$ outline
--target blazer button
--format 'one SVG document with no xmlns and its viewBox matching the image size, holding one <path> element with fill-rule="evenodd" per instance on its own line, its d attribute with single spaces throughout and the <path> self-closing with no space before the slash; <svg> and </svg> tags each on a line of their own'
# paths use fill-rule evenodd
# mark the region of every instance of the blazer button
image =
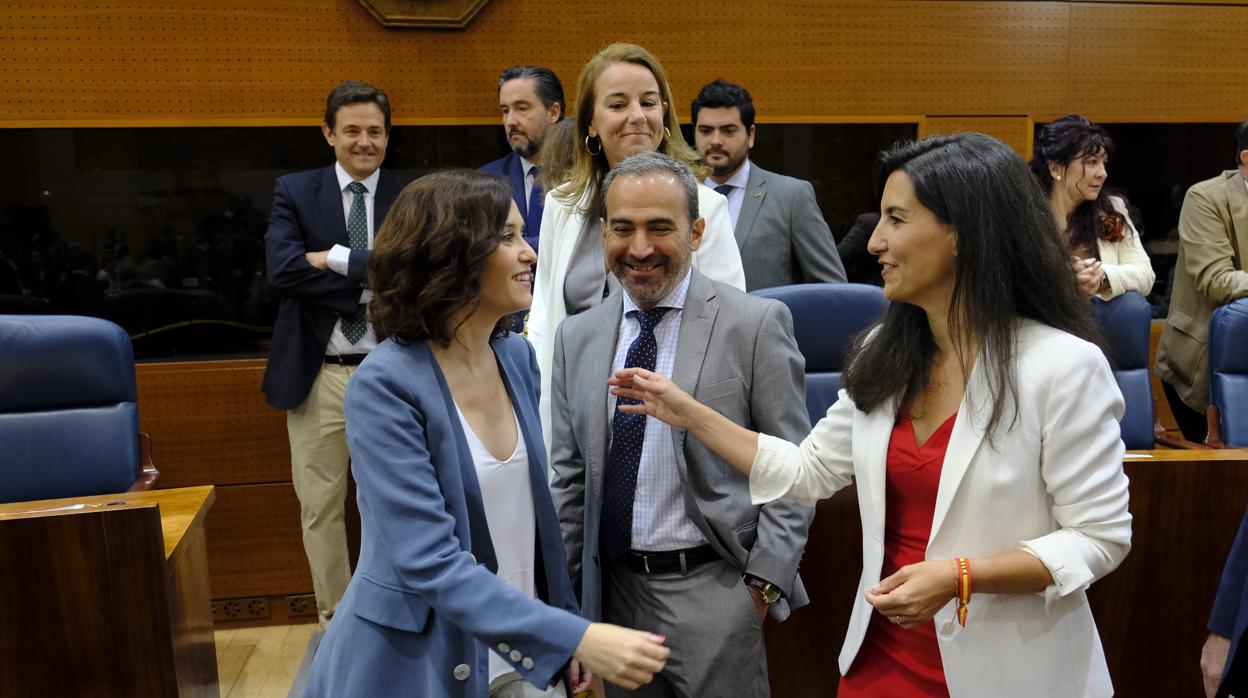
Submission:
<svg viewBox="0 0 1248 698">
<path fill-rule="evenodd" d="M 512 650 L 509 655 L 510 659 L 514 662 L 520 662 L 523 657 L 522 653 L 517 650 Z"/>
<path fill-rule="evenodd" d="M 534 666 L 534 662 L 531 658 L 525 657 L 521 663 L 521 666 L 526 670 L 532 670 Z"/>
<path fill-rule="evenodd" d="M 453 676 L 456 680 L 463 681 L 469 678 L 471 671 L 467 664 L 458 664 L 453 671 Z"/>
<path fill-rule="evenodd" d="M 510 646 L 506 643 L 500 643 L 498 646 L 498 651 L 502 654 L 507 654 L 510 650 Z"/>
</svg>

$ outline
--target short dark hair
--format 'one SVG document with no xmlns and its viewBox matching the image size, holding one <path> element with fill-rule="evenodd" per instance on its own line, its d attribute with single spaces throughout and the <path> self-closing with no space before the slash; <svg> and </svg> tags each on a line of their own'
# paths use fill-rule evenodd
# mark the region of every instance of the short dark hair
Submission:
<svg viewBox="0 0 1248 698">
<path fill-rule="evenodd" d="M 428 174 L 407 185 L 396 199 L 377 234 L 368 269 L 373 298 L 369 307 L 369 316 L 379 341 L 390 337 L 403 345 L 428 340 L 447 347 L 457 328 L 450 325 L 462 310 L 475 308 L 481 299 L 481 275 L 485 262 L 501 243 L 503 230 L 512 205 L 510 184 L 506 179 L 467 169 L 452 169 Z M 501 318 L 494 332 L 500 334 L 511 328 L 514 314 Z"/>
<path fill-rule="evenodd" d="M 1240 155 L 1244 150 L 1248 150 L 1248 120 L 1244 120 L 1236 129 L 1235 134 L 1236 141 L 1235 162 L 1236 169 L 1243 166 L 1240 160 Z"/>
<path fill-rule="evenodd" d="M 566 113 L 566 107 L 564 93 L 561 83 L 554 72 L 548 68 L 535 66 L 513 66 L 504 70 L 500 75 L 498 85 L 500 90 L 505 83 L 511 80 L 523 78 L 533 80 L 535 93 L 546 108 L 557 103 L 560 108 L 560 120 Z"/>
<path fill-rule="evenodd" d="M 750 93 L 743 87 L 720 79 L 716 80 L 702 87 L 691 104 L 691 122 L 696 127 L 699 112 L 701 108 L 724 108 L 735 107 L 739 110 L 743 126 L 748 130 L 754 126 L 755 118 L 755 110 Z"/>
<path fill-rule="evenodd" d="M 332 131 L 335 127 L 336 114 L 339 109 L 350 104 L 371 102 L 376 104 L 383 113 L 385 131 L 389 133 L 391 126 L 391 110 L 388 97 L 383 90 L 367 83 L 354 80 L 345 80 L 336 86 L 331 92 L 327 100 L 324 122 Z"/>
<path fill-rule="evenodd" d="M 901 143 L 882 153 L 875 169 L 880 192 L 892 172 L 904 172 L 912 183 L 916 199 L 942 223 L 953 228 L 956 236 L 955 281 L 947 320 L 957 343 L 954 348 L 960 358 L 977 356 L 986 373 L 987 395 L 974 396 L 990 408 L 986 431 L 990 438 L 1002 422 L 1012 425 L 1017 417 L 1016 322 L 1025 317 L 1096 343 L 1098 334 L 1087 302 L 1079 292 L 1067 252 L 1057 235 L 1049 204 L 1019 154 L 999 140 L 981 133 L 964 133 Z M 915 305 L 892 301 L 875 334 L 864 333 L 857 339 L 843 381 L 849 395 L 863 412 L 906 400 L 927 385 L 936 346 L 925 311 Z"/>
<path fill-rule="evenodd" d="M 691 224 L 699 218 L 699 205 L 698 182 L 691 170 L 686 164 L 666 154 L 657 151 L 638 153 L 627 157 L 608 173 L 602 184 L 603 202 L 601 217 L 607 219 L 606 202 L 606 195 L 614 181 L 620 177 L 643 177 L 649 175 L 669 175 L 676 179 L 682 189 L 689 223 Z"/>
</svg>

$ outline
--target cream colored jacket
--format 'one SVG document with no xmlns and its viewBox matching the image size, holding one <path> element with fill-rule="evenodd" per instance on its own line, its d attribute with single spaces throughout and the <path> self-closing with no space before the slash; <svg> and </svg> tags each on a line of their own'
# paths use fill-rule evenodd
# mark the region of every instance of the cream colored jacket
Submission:
<svg viewBox="0 0 1248 698">
<path fill-rule="evenodd" d="M 1109 290 L 1096 294 L 1104 300 L 1109 300 L 1128 291 L 1135 291 L 1147 297 L 1154 285 L 1155 275 L 1151 262 L 1141 243 L 1139 235 L 1130 218 L 1126 204 L 1120 197 L 1110 197 L 1110 202 L 1114 209 L 1125 217 L 1126 223 L 1123 231 L 1124 239 L 1114 243 L 1098 238 L 1097 243 L 1102 266 L 1110 286 Z"/>
</svg>

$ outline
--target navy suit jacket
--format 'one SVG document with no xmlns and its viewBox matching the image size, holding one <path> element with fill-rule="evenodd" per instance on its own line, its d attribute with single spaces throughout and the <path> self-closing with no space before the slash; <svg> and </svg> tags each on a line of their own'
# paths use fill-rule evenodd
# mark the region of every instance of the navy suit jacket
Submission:
<svg viewBox="0 0 1248 698">
<path fill-rule="evenodd" d="M 1232 691 L 1239 692 L 1248 690 L 1248 647 L 1243 643 L 1248 632 L 1248 512 L 1247 510 L 1225 566 L 1207 627 L 1211 632 L 1230 639 L 1230 646 L 1222 683 L 1217 696 L 1223 696 Z"/>
<path fill-rule="evenodd" d="M 304 257 L 305 252 L 329 250 L 334 244 L 349 245 L 341 193 L 333 166 L 287 175 L 276 179 L 271 219 L 265 237 L 267 274 L 271 289 L 280 301 L 270 355 L 261 387 L 269 404 L 280 409 L 294 409 L 304 402 L 324 361 L 325 350 L 337 319 L 355 314 L 366 280 L 370 250 L 355 250 L 351 252 L 347 276 L 312 267 Z M 383 170 L 374 195 L 374 235 L 402 188 L 396 177 Z"/>
<path fill-rule="evenodd" d="M 537 405 L 538 376 L 534 351 L 524 338 L 511 334 L 491 342 L 525 441 L 537 533 L 534 567 L 539 600 L 530 599 L 496 576 L 497 564 L 473 459 L 446 381 L 426 342 L 407 346 L 386 339 L 371 352 L 350 380 L 344 406 L 361 522 L 361 549 L 355 574 L 312 663 L 306 696 L 488 696 L 488 650 L 496 650 L 528 681 L 543 688 L 558 679 L 589 624 L 579 617 L 567 570 L 561 532 L 546 483 L 546 461 Z"/>
<path fill-rule="evenodd" d="M 525 222 L 525 239 L 534 250 L 538 249 L 539 236 L 544 204 L 544 193 L 541 188 L 540 180 L 534 183 L 534 189 L 538 192 L 536 204 L 530 211 L 529 203 L 525 199 L 525 185 L 522 158 L 513 151 L 502 158 L 484 165 L 480 170 L 487 173 L 508 178 L 512 187 L 513 198 Z"/>
</svg>

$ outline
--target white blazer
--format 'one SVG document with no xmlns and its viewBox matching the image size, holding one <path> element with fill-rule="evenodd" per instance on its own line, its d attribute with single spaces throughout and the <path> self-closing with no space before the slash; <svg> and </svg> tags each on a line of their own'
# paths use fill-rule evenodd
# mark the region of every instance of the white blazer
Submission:
<svg viewBox="0 0 1248 698">
<path fill-rule="evenodd" d="M 989 407 L 982 361 L 977 361 L 954 424 L 939 481 L 927 559 L 986 558 L 1021 548 L 1039 557 L 1055 581 L 1041 593 L 1026 595 L 973 594 L 966 627 L 956 624 L 953 600 L 934 616 L 947 685 L 954 698 L 1016 696 L 1076 698 L 1112 696 L 1112 687 L 1100 640 L 1084 592 L 1090 583 L 1116 568 L 1130 549 L 1131 522 L 1119 424 L 1125 405 L 1104 356 L 1094 345 L 1042 324 L 1024 320 L 1016 337 L 1017 420 L 1007 408 L 993 440 L 984 438 Z M 850 667 L 866 634 L 872 608 L 862 594 L 880 581 L 884 546 L 886 454 L 897 411 L 894 405 L 864 414 L 842 390 L 838 401 L 799 446 L 762 434 L 749 483 L 755 504 L 786 496 L 809 505 L 856 480 L 863 533 L 863 570 L 839 664 L 843 675 Z"/>
<path fill-rule="evenodd" d="M 1115 243 L 1097 238 L 1098 251 L 1104 272 L 1109 281 L 1110 287 L 1109 292 L 1098 292 L 1097 296 L 1105 300 L 1109 300 L 1128 291 L 1136 291 L 1147 297 L 1154 285 L 1155 274 L 1148 256 L 1141 243 L 1139 235 L 1132 222 L 1125 201 L 1116 196 L 1110 196 L 1110 202 L 1114 209 L 1123 215 L 1126 221 L 1123 231 L 1124 239 Z"/>
<path fill-rule="evenodd" d="M 551 436 L 551 412 L 550 397 L 555 331 L 567 314 L 564 295 L 564 281 L 572 261 L 571 257 L 586 222 L 579 205 L 569 205 L 554 197 L 565 189 L 561 187 L 546 195 L 541 225 L 540 250 L 533 290 L 533 302 L 526 324 L 527 338 L 534 346 L 541 374 L 540 415 L 548 456 Z M 706 222 L 699 248 L 692 253 L 692 265 L 710 279 L 745 290 L 745 276 L 725 197 L 699 183 L 699 213 Z"/>
</svg>

